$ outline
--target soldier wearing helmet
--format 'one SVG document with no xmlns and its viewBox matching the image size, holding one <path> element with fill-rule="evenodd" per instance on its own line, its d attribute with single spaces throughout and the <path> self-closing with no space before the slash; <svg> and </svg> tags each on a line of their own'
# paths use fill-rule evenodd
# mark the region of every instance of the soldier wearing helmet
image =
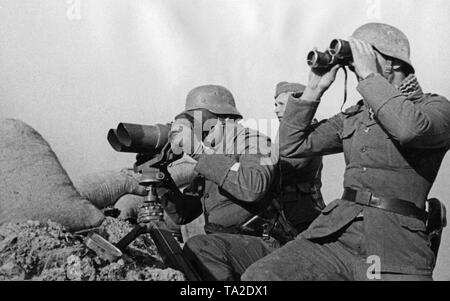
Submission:
<svg viewBox="0 0 450 301">
<path fill-rule="evenodd" d="M 450 146 L 450 102 L 442 96 L 424 93 L 419 85 L 410 56 L 410 47 L 407 37 L 398 29 L 385 24 L 369 23 L 357 29 L 350 40 L 353 59 L 351 66 L 359 81 L 357 89 L 363 99 L 355 106 L 315 126 L 310 125 L 324 94 L 335 81 L 338 65 L 327 71 L 312 70 L 307 88 L 301 98 L 290 97 L 280 129 L 280 157 L 285 158 L 302 158 L 344 152 L 346 164 L 343 196 L 329 204 L 311 226 L 296 239 L 248 268 L 242 277 L 243 280 L 431 280 L 436 259 L 428 238 L 426 204 L 429 192 L 436 178 L 442 161 Z"/>
<path fill-rule="evenodd" d="M 187 96 L 185 110 L 177 116 L 171 130 L 170 141 L 173 152 L 187 156 L 196 161 L 195 169 L 196 177 L 182 193 L 169 182 L 166 188 L 160 188 L 161 203 L 166 213 L 176 224 L 186 225 L 200 216 L 204 216 L 204 231 L 207 235 L 199 235 L 186 241 L 184 248 L 185 255 L 198 270 L 199 274 L 206 280 L 225 280 L 227 276 L 214 277 L 203 268 L 207 263 L 203 261 L 203 254 L 217 254 L 221 237 L 243 233 L 250 240 L 259 240 L 264 234 L 263 223 L 253 224 L 254 216 L 263 216 L 268 220 L 276 218 L 276 214 L 268 209 L 272 200 L 269 193 L 273 187 L 275 174 L 275 161 L 271 161 L 271 140 L 259 132 L 246 128 L 237 122 L 243 117 L 237 109 L 232 94 L 224 87 L 211 85 L 194 88 Z M 209 236 L 218 238 L 211 240 L 204 238 Z"/>
<path fill-rule="evenodd" d="M 232 117 L 236 119 L 242 119 L 242 116 L 237 109 L 234 98 L 230 91 L 224 87 L 212 85 L 198 87 L 189 92 L 186 101 L 185 112 L 192 112 L 196 110 L 206 110 L 213 114 L 219 115 L 223 115 Z"/>
<path fill-rule="evenodd" d="M 206 280 L 233 281 L 239 280 L 245 269 L 258 260 L 266 256 L 288 241 L 294 239 L 297 234 L 307 229 L 312 222 L 320 213 L 325 206 L 320 190 L 321 184 L 322 157 L 290 160 L 279 160 L 277 146 L 274 142 L 271 153 L 272 161 L 277 163 L 275 179 L 275 184 L 271 190 L 269 196 L 273 200 L 267 211 L 260 216 L 256 216 L 244 225 L 247 229 L 258 225 L 265 224 L 269 227 L 265 237 L 260 237 L 246 233 L 224 233 L 196 236 L 187 241 L 184 248 L 185 256 L 196 266 L 199 273 Z M 288 96 L 293 94 L 301 95 L 306 87 L 300 84 L 283 82 L 277 85 L 275 98 L 277 106 L 275 111 L 280 120 L 284 112 L 283 105 Z M 276 209 L 276 218 L 271 222 L 267 222 L 266 217 L 270 217 L 270 209 Z"/>
</svg>

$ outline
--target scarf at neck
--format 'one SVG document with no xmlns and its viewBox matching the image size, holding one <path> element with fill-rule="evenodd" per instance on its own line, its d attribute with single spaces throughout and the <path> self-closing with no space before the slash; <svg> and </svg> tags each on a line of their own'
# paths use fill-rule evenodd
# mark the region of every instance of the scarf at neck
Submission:
<svg viewBox="0 0 450 301">
<path fill-rule="evenodd" d="M 410 75 L 406 77 L 398 88 L 398 89 L 402 94 L 404 96 L 410 98 L 408 97 L 423 95 L 423 92 L 421 87 L 415 74 L 410 74 Z M 372 108 L 369 107 L 369 119 L 373 120 L 375 115 L 372 109 Z"/>
<path fill-rule="evenodd" d="M 410 74 L 409 76 L 405 78 L 405 79 L 398 88 L 401 93 L 406 97 L 409 97 L 415 95 L 419 95 L 423 94 L 422 88 L 421 87 L 418 81 L 416 76 L 414 74 Z"/>
</svg>

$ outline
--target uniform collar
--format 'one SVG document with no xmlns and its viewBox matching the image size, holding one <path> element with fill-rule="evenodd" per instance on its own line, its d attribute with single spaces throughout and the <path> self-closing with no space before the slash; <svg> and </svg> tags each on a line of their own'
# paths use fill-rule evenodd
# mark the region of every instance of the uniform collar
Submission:
<svg viewBox="0 0 450 301">
<path fill-rule="evenodd" d="M 357 105 L 351 107 L 346 110 L 345 110 L 344 114 L 345 114 L 347 118 L 354 116 L 364 111 L 364 101 L 362 100 L 358 102 Z"/>
</svg>

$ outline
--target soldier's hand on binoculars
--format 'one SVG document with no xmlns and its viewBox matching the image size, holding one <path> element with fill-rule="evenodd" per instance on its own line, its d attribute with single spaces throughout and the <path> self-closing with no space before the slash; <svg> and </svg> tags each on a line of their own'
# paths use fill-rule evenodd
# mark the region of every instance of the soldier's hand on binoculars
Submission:
<svg viewBox="0 0 450 301">
<path fill-rule="evenodd" d="M 340 65 L 335 65 L 330 70 L 313 69 L 312 67 L 309 77 L 308 85 L 303 94 L 302 99 L 313 101 L 320 99 L 324 92 L 328 90 L 329 88 L 335 81 L 337 72 L 341 67 Z"/>
<path fill-rule="evenodd" d="M 353 57 L 353 66 L 356 74 L 360 80 L 367 78 L 370 74 L 374 73 L 378 73 L 377 62 L 377 57 L 374 48 L 370 44 L 360 40 L 354 38 L 350 38 L 349 40 L 352 51 Z"/>
</svg>

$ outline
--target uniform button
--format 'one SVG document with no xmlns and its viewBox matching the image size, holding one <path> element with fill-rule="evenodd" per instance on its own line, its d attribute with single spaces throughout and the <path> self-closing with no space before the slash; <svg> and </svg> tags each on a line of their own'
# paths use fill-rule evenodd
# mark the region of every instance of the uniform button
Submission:
<svg viewBox="0 0 450 301">
<path fill-rule="evenodd" d="M 368 170 L 368 168 L 364 167 L 362 169 L 363 172 L 367 172 Z"/>
<path fill-rule="evenodd" d="M 365 133 L 369 133 L 370 132 L 370 128 L 366 128 L 364 131 Z"/>
<path fill-rule="evenodd" d="M 361 152 L 365 153 L 368 149 L 367 148 L 366 146 L 365 146 L 361 148 Z"/>
</svg>

